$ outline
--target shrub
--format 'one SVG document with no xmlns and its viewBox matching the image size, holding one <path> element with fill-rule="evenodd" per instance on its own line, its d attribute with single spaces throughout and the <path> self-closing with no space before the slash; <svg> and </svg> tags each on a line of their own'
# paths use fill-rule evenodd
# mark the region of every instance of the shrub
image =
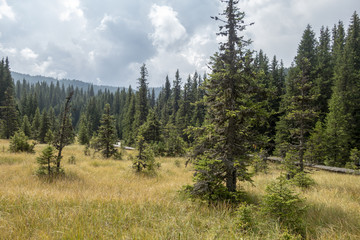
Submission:
<svg viewBox="0 0 360 240">
<path fill-rule="evenodd" d="M 296 162 L 298 161 L 298 154 L 296 151 L 292 150 L 291 150 L 287 152 L 285 157 L 284 159 L 284 163 L 283 167 L 284 169 L 287 173 L 287 179 L 290 179 L 294 177 L 299 171 L 299 167 L 296 166 Z"/>
<path fill-rule="evenodd" d="M 181 163 L 179 159 L 175 159 L 174 163 L 176 167 L 180 167 L 181 165 Z"/>
<path fill-rule="evenodd" d="M 268 155 L 266 151 L 262 149 L 261 149 L 259 153 L 254 154 L 253 158 L 252 165 L 254 169 L 254 173 L 257 173 L 262 172 L 267 173 L 268 168 L 267 159 L 267 155 Z"/>
<path fill-rule="evenodd" d="M 123 154 L 122 150 L 118 151 L 119 150 L 116 150 L 113 155 L 112 157 L 116 160 L 122 160 L 123 156 Z"/>
<path fill-rule="evenodd" d="M 315 181 L 309 176 L 310 175 L 304 172 L 297 172 L 291 180 L 290 180 L 293 185 L 303 188 L 308 188 L 314 185 L 315 185 Z"/>
<path fill-rule="evenodd" d="M 164 142 L 153 142 L 150 144 L 153 151 L 156 157 L 157 156 L 165 156 L 166 152 L 166 146 Z"/>
<path fill-rule="evenodd" d="M 75 155 L 74 157 L 73 155 L 69 157 L 68 162 L 70 164 L 75 165 L 76 164 L 76 160 Z"/>
<path fill-rule="evenodd" d="M 304 222 L 303 218 L 305 211 L 304 200 L 299 197 L 290 187 L 288 182 L 285 178 L 281 177 L 276 181 L 268 185 L 266 189 L 266 193 L 263 198 L 261 209 L 264 214 L 278 221 L 284 228 L 292 230 L 296 232 L 303 232 L 304 228 Z"/>
<path fill-rule="evenodd" d="M 353 164 L 349 166 L 352 166 L 352 169 L 356 169 L 357 167 L 355 166 L 360 166 L 360 151 L 356 148 L 352 149 L 351 148 L 350 155 L 350 163 L 351 163 Z"/>
<path fill-rule="evenodd" d="M 86 156 L 90 156 L 90 151 L 89 146 L 90 148 L 89 144 L 86 144 L 85 148 L 84 149 L 84 155 Z"/>
<path fill-rule="evenodd" d="M 235 213 L 236 213 L 236 222 L 238 226 L 241 230 L 246 232 L 249 231 L 253 230 L 256 226 L 256 223 L 254 215 L 256 214 L 256 210 L 254 205 L 249 205 L 245 203 L 241 203 L 243 204 L 240 204 Z"/>
<path fill-rule="evenodd" d="M 54 139 L 54 135 L 52 131 L 49 129 L 46 133 L 44 140 L 46 141 L 44 142 L 49 144 L 52 143 Z"/>
<path fill-rule="evenodd" d="M 11 136 L 10 145 L 10 149 L 9 147 L 10 152 L 23 152 L 34 153 L 34 148 L 36 144 L 34 141 L 31 145 L 30 143 L 29 145 L 28 138 L 24 133 L 24 132 L 20 130 L 16 132 L 12 138 Z"/>
<path fill-rule="evenodd" d="M 156 169 L 160 168 L 160 163 L 156 162 L 155 160 L 155 156 L 151 148 L 148 144 L 144 143 L 144 139 L 142 135 L 138 135 L 138 139 L 139 153 L 133 161 L 133 168 L 138 172 L 145 170 L 149 173 L 155 173 Z"/>
</svg>

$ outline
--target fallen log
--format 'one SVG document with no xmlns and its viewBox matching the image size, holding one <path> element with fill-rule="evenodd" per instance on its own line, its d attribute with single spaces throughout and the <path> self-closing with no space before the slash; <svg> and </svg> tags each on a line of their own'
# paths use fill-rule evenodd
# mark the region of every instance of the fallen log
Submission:
<svg viewBox="0 0 360 240">
<path fill-rule="evenodd" d="M 360 171 L 359 170 L 347 169 L 348 168 L 333 167 L 329 166 L 312 164 L 308 163 L 305 163 L 305 166 L 308 167 L 322 170 L 332 172 L 346 174 L 360 175 Z M 267 161 L 268 160 L 275 162 L 282 162 L 283 160 L 282 158 L 278 157 L 267 157 Z"/>
</svg>

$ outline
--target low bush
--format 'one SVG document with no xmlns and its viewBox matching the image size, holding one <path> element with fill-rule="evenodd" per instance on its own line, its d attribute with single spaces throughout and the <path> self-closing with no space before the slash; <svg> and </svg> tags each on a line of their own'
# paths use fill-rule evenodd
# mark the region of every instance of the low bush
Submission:
<svg viewBox="0 0 360 240">
<path fill-rule="evenodd" d="M 28 138 L 23 131 L 20 130 L 15 133 L 13 137 L 11 137 L 10 144 L 10 149 L 9 147 L 10 152 L 21 152 L 34 153 L 34 148 L 36 144 L 35 142 L 31 143 L 31 145 L 28 141 Z"/>
<path fill-rule="evenodd" d="M 293 231 L 297 233 L 304 233 L 304 217 L 306 206 L 305 208 L 304 200 L 299 197 L 299 195 L 294 192 L 286 179 L 280 176 L 276 181 L 268 185 L 266 189 L 266 194 L 264 195 L 261 207 L 261 211 L 266 215 L 275 220 L 279 222 L 283 228 Z"/>
</svg>

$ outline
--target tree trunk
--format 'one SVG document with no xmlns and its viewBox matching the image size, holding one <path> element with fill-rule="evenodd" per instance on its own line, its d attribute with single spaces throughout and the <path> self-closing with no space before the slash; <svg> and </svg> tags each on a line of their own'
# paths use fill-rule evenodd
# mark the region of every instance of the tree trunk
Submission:
<svg viewBox="0 0 360 240">
<path fill-rule="evenodd" d="M 233 165 L 232 167 L 228 167 L 227 171 L 226 172 L 226 187 L 229 192 L 236 192 L 236 170 Z"/>
</svg>

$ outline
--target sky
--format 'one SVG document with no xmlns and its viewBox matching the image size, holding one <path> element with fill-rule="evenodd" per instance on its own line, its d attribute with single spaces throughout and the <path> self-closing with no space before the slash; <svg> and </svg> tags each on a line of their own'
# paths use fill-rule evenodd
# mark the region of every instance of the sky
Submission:
<svg viewBox="0 0 360 240">
<path fill-rule="evenodd" d="M 141 65 L 145 63 L 149 74 L 148 78 L 149 86 L 155 87 L 164 85 L 166 75 L 173 79 L 178 68 L 184 82 L 189 74 L 209 72 L 208 63 L 210 57 L 217 51 L 219 39 L 216 35 L 219 23 L 210 18 L 222 11 L 223 6 L 218 0 L 103 0 L 0 0 L 0 57 L 9 57 L 11 70 L 32 75 L 40 75 L 58 78 L 75 79 L 96 84 L 116 86 L 137 86 Z M 332 28 L 340 19 L 348 27 L 352 13 L 360 11 L 360 0 L 240 0 L 239 8 L 246 13 L 245 21 L 256 23 L 246 29 L 244 34 L 253 41 L 251 47 L 254 51 L 261 49 L 271 58 L 274 54 L 279 59 L 283 59 L 285 66 L 289 66 L 296 54 L 298 44 L 307 24 L 311 25 L 317 37 L 322 25 Z"/>
</svg>

